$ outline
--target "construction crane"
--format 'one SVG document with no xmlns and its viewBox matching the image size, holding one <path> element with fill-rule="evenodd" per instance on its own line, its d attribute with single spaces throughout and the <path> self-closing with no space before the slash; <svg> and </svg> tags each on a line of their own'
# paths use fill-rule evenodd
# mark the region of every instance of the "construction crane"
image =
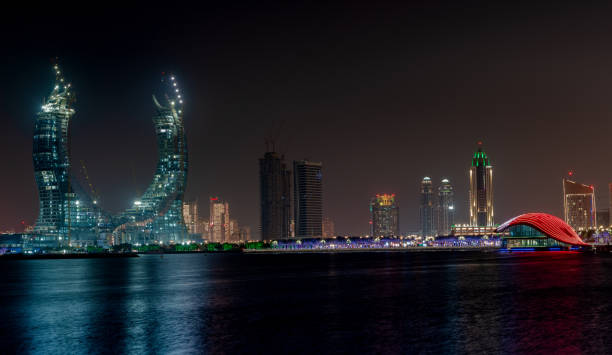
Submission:
<svg viewBox="0 0 612 355">
<path fill-rule="evenodd" d="M 93 205 L 97 205 L 99 197 L 92 184 L 89 178 L 87 171 L 87 169 L 83 160 L 80 160 L 83 175 L 85 178 L 86 182 L 89 187 L 93 201 Z"/>
<path fill-rule="evenodd" d="M 265 139 L 266 150 L 272 152 L 282 151 L 281 147 L 279 142 L 285 121 L 281 120 L 278 125 L 274 124 L 270 130 L 269 135 Z"/>
</svg>

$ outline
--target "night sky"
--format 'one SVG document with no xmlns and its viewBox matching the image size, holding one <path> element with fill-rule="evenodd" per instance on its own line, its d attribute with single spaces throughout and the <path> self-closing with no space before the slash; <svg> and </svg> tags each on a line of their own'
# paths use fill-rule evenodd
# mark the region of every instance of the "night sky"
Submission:
<svg viewBox="0 0 612 355">
<path fill-rule="evenodd" d="M 324 214 L 334 220 L 338 234 L 368 233 L 368 201 L 376 193 L 395 192 L 399 200 L 402 234 L 418 230 L 418 190 L 423 175 L 432 177 L 435 187 L 444 176 L 455 185 L 458 222 L 467 222 L 468 169 L 477 141 L 481 140 L 494 168 L 495 213 L 498 224 L 521 212 L 538 211 L 562 215 L 562 179 L 571 168 L 577 181 L 595 185 L 599 207 L 608 208 L 607 184 L 612 180 L 612 151 L 609 147 L 612 122 L 612 12 L 610 5 L 565 5 L 474 2 L 415 1 L 411 3 L 349 2 L 335 4 L 238 2 L 219 2 L 200 8 L 156 7 L 71 10 L 56 8 L 8 12 L 0 25 L 2 40 L 0 102 L 2 173 L 0 177 L 0 230 L 18 228 L 22 219 L 31 225 L 37 216 L 38 204 L 31 157 L 34 119 L 54 82 L 49 58 L 57 57 L 77 96 L 72 131 L 73 166 L 84 160 L 92 182 L 101 195 L 104 208 L 121 212 L 144 190 L 152 178 L 157 158 L 152 116 L 151 94 L 158 88 L 161 72 L 174 72 L 184 90 L 185 118 L 190 163 L 186 199 L 198 198 L 205 213 L 209 195 L 229 201 L 231 214 L 255 233 L 259 225 L 258 159 L 265 151 L 264 138 L 276 135 L 288 161 L 306 158 L 323 162 Z"/>
</svg>

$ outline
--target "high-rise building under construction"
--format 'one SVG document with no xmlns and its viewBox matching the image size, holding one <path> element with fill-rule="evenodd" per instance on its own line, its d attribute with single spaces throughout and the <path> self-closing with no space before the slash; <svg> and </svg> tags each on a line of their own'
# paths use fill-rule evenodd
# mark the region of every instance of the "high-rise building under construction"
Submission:
<svg viewBox="0 0 612 355">
<path fill-rule="evenodd" d="M 291 219 L 290 210 L 291 205 L 290 192 L 290 187 L 291 175 L 286 165 L 282 156 L 275 152 L 270 151 L 265 153 L 263 158 L 259 159 L 260 191 L 260 206 L 261 240 L 268 240 L 280 239 L 289 237 L 290 219 Z"/>
<path fill-rule="evenodd" d="M 54 65 L 55 85 L 50 95 L 44 102 L 41 109 L 36 118 L 33 137 L 33 160 L 35 179 L 38 187 L 39 207 L 39 214 L 34 227 L 34 246 L 44 246 L 53 247 L 70 244 L 73 240 L 77 245 L 80 239 L 95 240 L 98 225 L 101 221 L 101 213 L 97 206 L 97 201 L 83 191 L 77 181 L 72 174 L 70 150 L 70 123 L 75 111 L 72 105 L 75 96 L 71 90 L 71 84 L 67 83 L 58 65 Z"/>
<path fill-rule="evenodd" d="M 70 122 L 75 111 L 72 105 L 74 95 L 59 68 L 56 64 L 54 68 L 56 79 L 54 88 L 37 115 L 33 137 L 33 162 L 40 204 L 38 217 L 33 230 L 33 242 L 40 246 L 60 246 L 66 244 L 93 244 L 102 233 L 112 234 L 115 242 L 183 241 L 187 236 L 187 230 L 183 221 L 183 201 L 187 172 L 187 151 L 182 114 L 183 98 L 174 76 L 163 77 L 165 92 L 159 100 L 153 96 L 156 113 L 153 118 L 158 144 L 158 164 L 152 182 L 144 194 L 133 202 L 133 206 L 124 212 L 113 216 L 102 211 L 97 197 L 81 188 L 79 182 L 73 175 L 70 156 Z"/>
</svg>

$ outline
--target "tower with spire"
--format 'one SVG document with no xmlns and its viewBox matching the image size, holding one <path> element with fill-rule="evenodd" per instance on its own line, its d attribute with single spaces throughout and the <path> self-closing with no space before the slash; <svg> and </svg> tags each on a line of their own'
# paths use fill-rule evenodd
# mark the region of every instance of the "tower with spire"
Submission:
<svg viewBox="0 0 612 355">
<path fill-rule="evenodd" d="M 473 154 L 472 163 L 469 172 L 470 189 L 469 196 L 470 225 L 475 227 L 478 226 L 494 226 L 493 180 L 493 170 L 488 157 L 482 148 L 482 142 L 478 142 L 478 150 Z"/>
</svg>

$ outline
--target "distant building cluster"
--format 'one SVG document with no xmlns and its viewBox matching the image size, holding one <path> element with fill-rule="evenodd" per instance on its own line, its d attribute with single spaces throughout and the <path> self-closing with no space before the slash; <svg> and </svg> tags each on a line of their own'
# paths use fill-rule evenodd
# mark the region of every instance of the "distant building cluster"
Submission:
<svg viewBox="0 0 612 355">
<path fill-rule="evenodd" d="M 250 227 L 246 226 L 239 226 L 237 219 L 230 217 L 230 210 L 229 203 L 220 199 L 219 197 L 211 197 L 209 200 L 208 218 L 200 215 L 198 201 L 184 202 L 183 207 L 183 216 L 189 232 L 190 240 L 197 241 L 204 241 L 218 243 L 238 243 L 252 240 Z"/>
</svg>

